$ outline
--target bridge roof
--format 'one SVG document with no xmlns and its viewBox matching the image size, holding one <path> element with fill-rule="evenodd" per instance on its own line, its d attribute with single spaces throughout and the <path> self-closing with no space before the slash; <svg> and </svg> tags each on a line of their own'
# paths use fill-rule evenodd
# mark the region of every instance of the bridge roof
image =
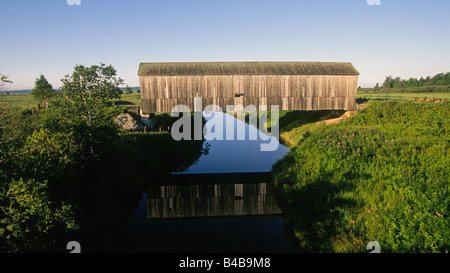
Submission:
<svg viewBox="0 0 450 273">
<path fill-rule="evenodd" d="M 351 63 L 347 62 L 180 62 L 164 63 L 148 62 L 146 63 L 141 63 L 138 72 L 138 76 L 177 75 L 359 75 L 359 73 Z"/>
</svg>

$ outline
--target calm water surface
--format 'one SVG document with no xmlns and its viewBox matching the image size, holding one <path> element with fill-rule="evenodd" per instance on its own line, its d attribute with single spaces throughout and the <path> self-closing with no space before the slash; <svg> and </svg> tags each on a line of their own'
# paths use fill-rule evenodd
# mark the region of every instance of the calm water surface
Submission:
<svg viewBox="0 0 450 273">
<path fill-rule="evenodd" d="M 283 223 L 269 176 L 263 174 L 270 171 L 273 164 L 287 154 L 289 150 L 286 146 L 279 144 L 277 150 L 270 152 L 264 152 L 260 150 L 261 143 L 269 143 L 258 136 L 258 140 L 249 140 L 249 134 L 257 129 L 223 113 L 214 113 L 215 118 L 222 118 L 225 124 L 234 123 L 235 140 L 211 140 L 204 143 L 209 148 L 209 152 L 201 156 L 197 162 L 182 173 L 174 174 L 170 184 L 162 181 L 161 185 L 151 186 L 142 195 L 138 208 L 128 221 L 128 230 L 138 239 L 133 251 L 158 252 L 270 252 L 280 253 L 299 251 L 289 239 L 285 238 Z M 237 132 L 244 127 L 246 132 L 246 140 L 237 140 Z M 208 128 L 208 133 L 217 132 L 214 128 Z"/>
</svg>

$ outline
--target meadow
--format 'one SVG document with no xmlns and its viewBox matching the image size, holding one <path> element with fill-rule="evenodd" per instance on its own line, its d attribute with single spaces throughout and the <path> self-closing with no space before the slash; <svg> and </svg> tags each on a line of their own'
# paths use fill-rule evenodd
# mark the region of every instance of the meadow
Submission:
<svg viewBox="0 0 450 273">
<path fill-rule="evenodd" d="M 10 107 L 27 108 L 34 107 L 37 105 L 36 104 L 31 95 L 32 94 L 14 94 L 6 95 L 3 94 L 1 99 L 2 103 L 0 107 Z"/>
<path fill-rule="evenodd" d="M 37 101 L 33 99 L 31 93 L 20 93 L 16 94 L 12 93 L 8 95 L 3 94 L 2 99 L 2 103 L 0 107 L 25 108 L 29 108 L 36 107 Z M 123 93 L 120 100 L 113 100 L 116 105 L 136 105 L 140 104 L 140 93 L 134 92 L 130 94 Z"/>
<path fill-rule="evenodd" d="M 423 93 L 388 93 L 368 91 L 358 90 L 357 97 L 357 98 L 362 99 L 385 99 L 404 100 L 408 100 L 415 97 L 420 98 L 425 98 L 425 97 L 430 99 L 434 98 L 438 98 L 442 100 L 446 99 L 450 100 L 450 93 L 437 92 Z"/>
<path fill-rule="evenodd" d="M 380 242 L 382 252 L 448 252 L 450 247 L 449 196 L 450 166 L 450 103 L 411 102 L 402 100 L 375 101 L 371 99 L 368 106 L 352 117 L 338 124 L 326 125 L 322 123 L 308 122 L 285 131 L 280 135 L 291 147 L 290 153 L 273 167 L 274 180 L 278 187 L 286 224 L 304 248 L 311 252 L 367 252 L 366 247 L 370 241 Z"/>
</svg>

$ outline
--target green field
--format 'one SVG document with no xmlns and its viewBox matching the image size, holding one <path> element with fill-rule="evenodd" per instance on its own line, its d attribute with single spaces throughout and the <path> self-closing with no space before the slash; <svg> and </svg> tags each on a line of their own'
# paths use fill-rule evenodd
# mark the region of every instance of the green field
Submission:
<svg viewBox="0 0 450 273">
<path fill-rule="evenodd" d="M 35 106 L 36 106 L 36 104 L 31 95 L 32 94 L 12 94 L 8 95 L 3 95 L 1 99 L 2 103 L 0 107 L 10 107 L 29 108 Z"/>
<path fill-rule="evenodd" d="M 2 103 L 0 107 L 10 107 L 27 108 L 36 107 L 37 101 L 35 101 L 30 93 L 26 94 L 13 94 L 7 95 L 2 95 Z M 133 94 L 123 94 L 121 100 L 115 100 L 115 105 L 136 105 L 140 104 L 140 93 L 136 92 L 131 93 Z"/>
<path fill-rule="evenodd" d="M 437 92 L 433 93 L 380 93 L 368 91 L 358 91 L 357 94 L 357 98 L 362 99 L 364 98 L 369 99 L 393 99 L 397 100 L 399 99 L 404 100 L 404 99 L 408 100 L 415 97 L 422 98 L 426 97 L 427 98 L 439 98 L 443 100 L 444 99 L 450 99 L 450 93 Z"/>
<path fill-rule="evenodd" d="M 133 94 L 123 94 L 121 100 L 119 101 L 115 101 L 117 102 L 115 103 L 120 105 L 121 103 L 126 104 L 131 104 L 129 103 L 136 105 L 140 104 L 141 100 L 140 99 L 140 93 L 136 92 L 131 93 Z"/>
</svg>

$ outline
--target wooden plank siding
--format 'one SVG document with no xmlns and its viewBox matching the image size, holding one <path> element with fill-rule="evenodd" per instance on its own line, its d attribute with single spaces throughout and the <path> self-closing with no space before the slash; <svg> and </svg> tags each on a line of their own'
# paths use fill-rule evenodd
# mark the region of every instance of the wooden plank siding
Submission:
<svg viewBox="0 0 450 273">
<path fill-rule="evenodd" d="M 219 105 L 224 111 L 227 105 L 241 104 L 245 106 L 254 104 L 257 108 L 261 105 L 266 105 L 270 111 L 270 105 L 278 105 L 280 110 L 356 110 L 357 75 L 174 75 L 152 75 L 150 76 L 140 76 L 141 97 L 143 113 L 170 112 L 178 104 L 186 104 L 193 112 L 194 106 L 194 97 L 202 97 L 203 108 L 211 104 Z M 244 94 L 240 97 L 235 97 L 236 94 Z"/>
<path fill-rule="evenodd" d="M 171 112 L 174 106 L 181 104 L 187 105 L 193 111 L 194 97 L 202 97 L 202 108 L 212 104 L 220 106 L 225 111 L 227 105 L 244 106 L 253 105 L 257 107 L 264 105 L 270 110 L 271 105 L 278 105 L 280 110 L 355 110 L 357 85 L 359 72 L 355 69 L 351 63 L 323 62 L 199 62 L 188 63 L 141 63 L 138 72 L 140 79 L 142 110 L 143 114 L 159 112 Z"/>
</svg>

